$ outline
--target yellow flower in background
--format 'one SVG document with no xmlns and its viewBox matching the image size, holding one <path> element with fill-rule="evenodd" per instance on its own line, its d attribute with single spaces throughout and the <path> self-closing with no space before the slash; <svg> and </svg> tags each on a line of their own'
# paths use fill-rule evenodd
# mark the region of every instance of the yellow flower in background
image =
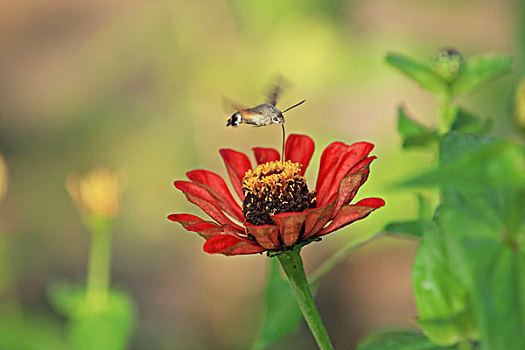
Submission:
<svg viewBox="0 0 525 350">
<path fill-rule="evenodd" d="M 7 168 L 4 157 L 0 154 L 0 201 L 2 200 L 5 195 L 7 191 L 8 183 L 8 177 Z"/>
<path fill-rule="evenodd" d="M 93 170 L 86 175 L 82 177 L 77 174 L 70 175 L 66 180 L 66 187 L 74 202 L 82 213 L 92 217 L 107 218 L 113 218 L 117 216 L 120 208 L 121 198 L 123 186 L 117 175 L 106 169 L 102 168 L 98 168 Z"/>
<path fill-rule="evenodd" d="M 519 127 L 520 127 L 525 130 L 525 78 L 523 78 L 518 86 L 516 93 L 515 100 L 515 111 L 516 121 Z"/>
</svg>

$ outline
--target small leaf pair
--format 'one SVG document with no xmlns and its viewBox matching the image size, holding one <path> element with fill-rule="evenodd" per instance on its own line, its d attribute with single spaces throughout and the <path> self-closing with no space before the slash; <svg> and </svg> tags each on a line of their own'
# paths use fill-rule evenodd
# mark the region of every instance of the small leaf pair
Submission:
<svg viewBox="0 0 525 350">
<path fill-rule="evenodd" d="M 439 142 L 440 136 L 437 130 L 430 129 L 410 117 L 404 107 L 400 106 L 398 109 L 398 132 L 403 142 L 402 144 L 403 148 L 424 147 L 428 147 L 435 145 Z M 452 126 L 450 131 L 455 131 L 466 134 L 483 134 L 490 131 L 492 127 L 492 119 L 483 119 L 461 108 L 454 108 L 453 113 L 454 113 Z"/>
<path fill-rule="evenodd" d="M 419 62 L 411 58 L 398 54 L 392 53 L 387 55 L 386 60 L 389 64 L 396 68 L 407 76 L 423 88 L 438 96 L 457 96 L 457 95 L 470 92 L 488 82 L 498 78 L 510 72 L 512 63 L 512 58 L 506 55 L 490 54 L 473 57 L 467 60 L 460 59 L 455 59 L 459 54 L 456 50 L 444 49 L 438 55 L 434 65 Z M 447 53 L 448 61 L 443 62 L 443 52 Z M 458 54 L 450 54 L 450 52 L 455 52 Z M 452 67 L 453 72 L 450 71 Z"/>
</svg>

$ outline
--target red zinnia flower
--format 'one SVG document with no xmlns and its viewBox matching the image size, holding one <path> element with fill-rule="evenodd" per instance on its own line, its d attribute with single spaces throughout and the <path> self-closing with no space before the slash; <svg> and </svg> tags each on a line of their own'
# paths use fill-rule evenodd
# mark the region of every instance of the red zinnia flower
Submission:
<svg viewBox="0 0 525 350">
<path fill-rule="evenodd" d="M 215 221 L 207 221 L 190 214 L 174 214 L 167 216 L 170 220 L 181 223 L 188 231 L 196 232 L 205 239 L 204 252 L 228 255 L 252 254 L 267 251 L 280 251 L 298 244 L 306 244 L 317 238 L 332 232 L 369 215 L 372 211 L 385 205 L 384 200 L 379 198 L 365 198 L 354 204 L 349 204 L 368 177 L 370 163 L 377 157 L 368 155 L 375 145 L 367 142 L 360 142 L 349 145 L 339 142 L 332 143 L 324 150 L 320 162 L 319 173 L 315 191 L 309 193 L 304 174 L 314 151 L 314 142 L 309 136 L 292 134 L 288 138 L 285 145 L 285 162 L 280 161 L 279 151 L 271 148 L 253 148 L 258 166 L 253 169 L 247 155 L 230 149 L 221 149 L 220 153 L 225 163 L 233 188 L 242 202 L 242 207 L 236 202 L 223 179 L 215 173 L 205 170 L 195 170 L 185 173 L 190 181 L 175 181 L 174 185 L 185 194 L 188 200 L 198 206 Z"/>
</svg>

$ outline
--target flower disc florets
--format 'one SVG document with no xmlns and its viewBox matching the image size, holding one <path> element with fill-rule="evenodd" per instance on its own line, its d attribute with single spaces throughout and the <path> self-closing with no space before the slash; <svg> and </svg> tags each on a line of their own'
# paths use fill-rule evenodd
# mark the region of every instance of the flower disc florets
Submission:
<svg viewBox="0 0 525 350">
<path fill-rule="evenodd" d="M 247 222 L 256 225 L 274 225 L 273 215 L 286 212 L 302 212 L 307 209 L 316 207 L 316 196 L 315 192 L 309 192 L 305 177 L 300 175 L 301 165 L 290 161 L 273 161 L 258 165 L 255 169 L 247 171 L 244 177 L 242 187 L 244 193 L 246 197 L 243 202 L 242 210 Z"/>
</svg>

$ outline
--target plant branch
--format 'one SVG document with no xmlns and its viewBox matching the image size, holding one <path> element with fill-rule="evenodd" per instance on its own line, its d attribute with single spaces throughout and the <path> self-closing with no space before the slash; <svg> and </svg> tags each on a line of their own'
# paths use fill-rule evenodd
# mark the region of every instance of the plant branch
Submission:
<svg viewBox="0 0 525 350">
<path fill-rule="evenodd" d="M 357 247 L 369 242 L 377 238 L 382 235 L 379 233 L 372 233 L 374 234 L 361 235 L 354 237 L 341 248 L 333 254 L 312 273 L 310 279 L 310 283 L 314 285 L 318 283 L 319 279 L 329 272 L 336 266 L 340 263 L 347 258 L 351 251 Z"/>
</svg>

